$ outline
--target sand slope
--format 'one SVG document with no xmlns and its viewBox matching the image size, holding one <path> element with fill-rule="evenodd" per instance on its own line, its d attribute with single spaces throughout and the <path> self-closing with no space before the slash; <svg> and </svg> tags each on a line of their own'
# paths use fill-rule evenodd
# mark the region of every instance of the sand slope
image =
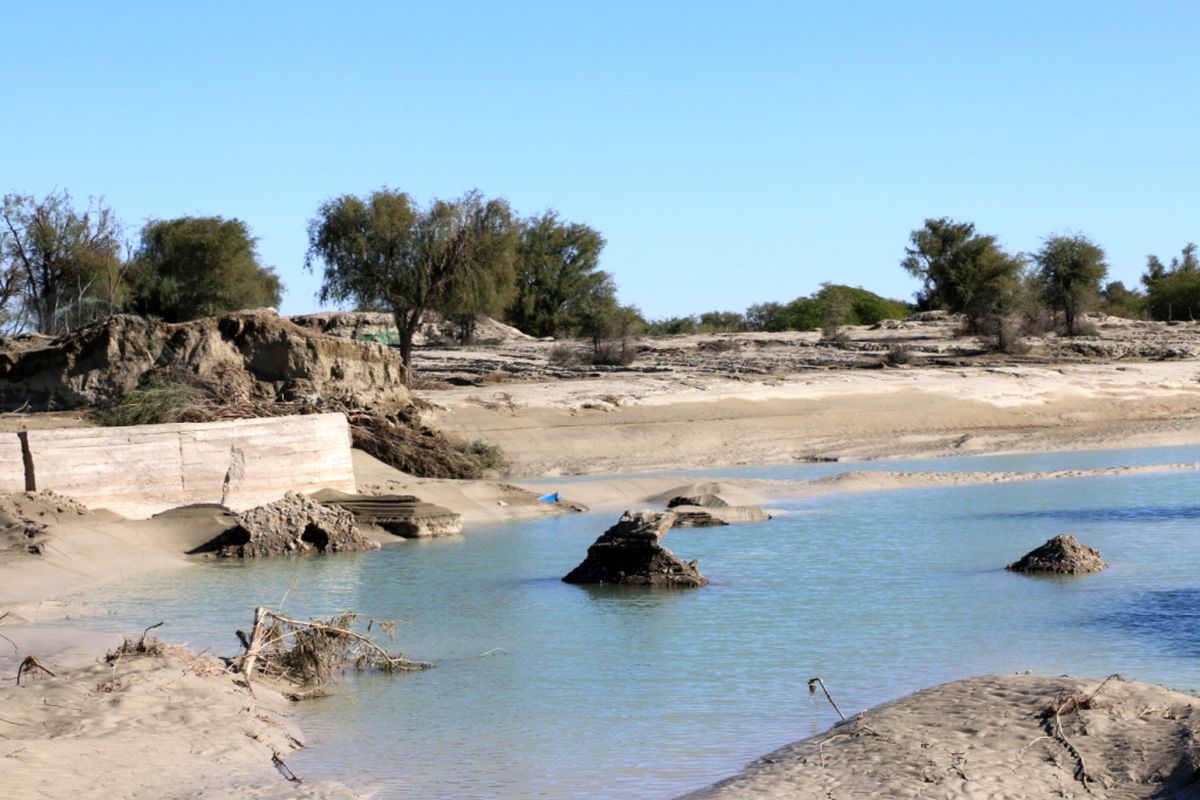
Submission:
<svg viewBox="0 0 1200 800">
<path fill-rule="evenodd" d="M 447 434 L 499 444 L 519 475 L 585 474 L 795 461 L 815 457 L 888 458 L 1015 451 L 1143 446 L 1200 442 L 1200 388 L 1195 361 L 1126 364 L 1081 364 L 1056 368 L 1025 366 L 823 372 L 762 379 L 667 375 L 619 375 L 546 383 L 505 383 L 502 402 L 491 400 L 477 389 L 446 389 L 419 393 L 439 409 L 432 418 Z"/>
<path fill-rule="evenodd" d="M 1091 696 L 1102 680 L 1021 676 L 984 676 L 933 687 L 873 709 L 818 736 L 788 746 L 757 760 L 737 776 L 687 796 L 688 800 L 756 797 L 795 800 L 864 797 L 911 798 L 996 798 L 1040 800 L 1051 797 L 1146 798 L 1195 797 L 1200 754 L 1200 698 L 1144 683 L 1109 680 L 1094 697 L 1092 708 L 1060 715 L 1063 738 L 1056 736 L 1053 715 L 1044 720 L 1043 711 L 1074 691 Z M 1088 777 L 1086 787 L 1080 771 L 1081 762 Z"/>
<path fill-rule="evenodd" d="M 212 660 L 178 652 L 164 656 L 123 656 L 111 665 L 102 662 L 63 671 L 52 665 L 53 677 L 39 674 L 0 691 L 0 793 L 8 800 L 43 798 L 70 800 L 121 798 L 156 800 L 163 798 L 348 798 L 360 796 L 339 785 L 287 782 L 273 762 L 273 756 L 284 758 L 301 744 L 287 724 L 286 700 L 265 686 L 258 686 L 253 698 Z"/>
</svg>

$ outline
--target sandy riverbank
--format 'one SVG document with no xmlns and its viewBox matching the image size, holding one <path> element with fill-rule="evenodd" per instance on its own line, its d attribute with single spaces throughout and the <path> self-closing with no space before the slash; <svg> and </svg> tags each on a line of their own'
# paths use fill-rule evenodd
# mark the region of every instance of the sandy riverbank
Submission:
<svg viewBox="0 0 1200 800">
<path fill-rule="evenodd" d="M 479 389 L 425 391 L 437 425 L 454 434 L 500 443 L 521 475 L 626 473 L 563 485 L 565 500 L 614 513 L 694 489 L 679 477 L 630 474 L 629 469 L 669 469 L 829 457 L 846 459 L 1200 443 L 1200 388 L 1190 361 L 1111 366 L 1089 364 L 1053 369 L 1030 367 L 832 372 L 768 381 L 699 377 L 687 383 L 647 376 L 504 385 L 502 397 L 479 398 Z M 111 797 L 116 784 L 96 784 L 96 774 L 117 774 L 122 792 L 132 797 L 204 796 L 356 796 L 345 787 L 304 785 L 305 795 L 283 781 L 269 759 L 297 745 L 273 720 L 281 709 L 249 700 L 228 678 L 162 659 L 98 667 L 94 657 L 117 643 L 110 637 L 35 623 L 73 613 L 67 594 L 81 587 L 153 569 L 188 569 L 183 552 L 208 539 L 220 523 L 209 511 L 131 522 L 104 512 L 82 513 L 49 505 L 31 510 L 50 524 L 42 556 L 3 556 L 0 567 L 0 624 L 0 670 L 11 675 L 24 655 L 38 655 L 58 673 L 25 687 L 1 690 L 0 754 L 18 762 L 4 774 L 14 797 Z M 360 491 L 410 493 L 463 514 L 468 529 L 487 522 L 556 512 L 517 480 L 468 482 L 411 478 L 357 452 L 353 460 Z M 847 462 L 844 474 L 814 482 L 713 479 L 717 492 L 734 504 L 769 504 L 775 499 L 802 494 L 1073 477 L 1120 472 L 1200 468 L 1195 464 L 1033 474 L 864 472 Z M 997 678 L 987 689 L 992 716 L 1024 747 L 1029 720 L 1006 719 L 1047 687 L 1025 691 Z M 899 718 L 894 739 L 910 726 L 933 727 L 937 737 L 966 735 L 950 723 L 961 697 L 922 697 L 923 720 Z M 839 786 L 878 787 L 887 776 L 865 777 L 852 757 L 831 761 L 833 742 L 858 742 L 859 736 L 814 745 L 826 758 L 823 774 Z M 771 796 L 795 796 L 796 772 L 754 770 L 753 785 Z M 966 773 L 1006 796 L 1022 796 L 1014 782 L 1021 769 L 1008 766 Z M 981 739 L 971 745 L 972 768 L 1009 743 Z M 932 796 L 988 796 L 983 789 L 948 784 Z M 215 760 L 229 777 L 205 782 Z M 721 796 L 741 796 L 744 782 L 720 788 Z M 963 744 L 934 737 L 928 741 L 945 750 Z M 1165 706 L 1162 697 L 1147 695 L 1149 707 Z M 1071 787 L 1070 773 L 1058 765 L 1063 786 Z M 896 759 L 881 751 L 879 771 Z M 152 720 L 155 702 L 171 710 Z M 62 718 L 46 702 L 71 709 Z"/>
<path fill-rule="evenodd" d="M 1037 800 L 1050 797 L 1159 798 L 1195 797 L 1194 781 L 1200 764 L 1200 698 L 1149 684 L 1128 681 L 1011 675 L 979 677 L 932 687 L 860 714 L 826 732 L 763 756 L 738 775 L 682 799 L 690 800 L 756 797 L 770 800 L 821 800 L 856 797 L 917 798 L 997 798 Z"/>
<path fill-rule="evenodd" d="M 515 475 L 568 475 L 791 462 L 809 459 L 876 459 L 1044 450 L 1094 449 L 1200 443 L 1200 370 L 1192 360 L 1122 364 L 894 369 L 817 372 L 770 379 L 665 375 L 608 376 L 587 380 L 510 384 L 421 392 L 422 397 L 435 406 L 433 421 L 447 433 L 498 444 L 510 457 Z"/>
</svg>

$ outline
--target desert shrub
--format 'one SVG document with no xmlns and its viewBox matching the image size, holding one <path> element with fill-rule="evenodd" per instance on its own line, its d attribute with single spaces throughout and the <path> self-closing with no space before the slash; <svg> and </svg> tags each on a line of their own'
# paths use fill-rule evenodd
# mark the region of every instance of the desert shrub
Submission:
<svg viewBox="0 0 1200 800">
<path fill-rule="evenodd" d="M 652 336 L 675 335 L 691 334 L 697 331 L 697 319 L 693 316 L 682 316 L 657 320 L 653 320 L 646 323 L 644 331 L 646 335 Z"/>
<path fill-rule="evenodd" d="M 751 305 L 745 312 L 744 319 L 747 330 L 757 331 L 776 332 L 786 330 L 786 324 L 783 318 L 784 306 L 777 302 L 767 302 Z"/>
<path fill-rule="evenodd" d="M 714 311 L 702 313 L 698 318 L 698 330 L 706 333 L 729 332 L 738 332 L 746 330 L 746 321 L 742 314 L 730 311 Z"/>
<path fill-rule="evenodd" d="M 893 344 L 888 350 L 884 357 L 885 363 L 895 366 L 910 364 L 914 359 L 913 353 L 908 346 L 901 344 Z"/>
<path fill-rule="evenodd" d="M 628 366 L 636 360 L 638 349 L 629 346 L 628 340 L 621 340 L 607 340 L 594 343 L 588 362 L 595 366 Z"/>
<path fill-rule="evenodd" d="M 1088 319 L 1082 318 L 1078 318 L 1075 324 L 1075 336 L 1095 336 L 1099 335 L 1099 330 L 1094 322 Z"/>
<path fill-rule="evenodd" d="M 710 339 L 702 341 L 697 344 L 697 349 L 713 353 L 721 353 L 728 352 L 740 349 L 740 343 L 734 339 L 725 338 L 723 339 Z"/>
<path fill-rule="evenodd" d="M 828 320 L 821 326 L 821 343 L 839 347 L 846 345 L 852 340 L 846 332 L 842 330 L 840 324 L 832 320 Z"/>
<path fill-rule="evenodd" d="M 509 465 L 507 460 L 502 450 L 499 446 L 480 440 L 453 442 L 454 449 L 474 462 L 480 472 L 489 472 L 502 473 L 506 471 Z"/>
<path fill-rule="evenodd" d="M 555 345 L 550 351 L 547 357 L 548 363 L 555 366 L 569 366 L 579 363 L 580 358 L 576 348 L 569 344 L 565 343 L 561 343 Z"/>
<path fill-rule="evenodd" d="M 100 410 L 97 414 L 97 421 L 104 426 L 128 426 L 176 422 L 200 400 L 200 393 L 181 379 L 172 375 L 152 372 L 146 375 L 139 386 L 127 392 L 116 402 Z"/>
</svg>

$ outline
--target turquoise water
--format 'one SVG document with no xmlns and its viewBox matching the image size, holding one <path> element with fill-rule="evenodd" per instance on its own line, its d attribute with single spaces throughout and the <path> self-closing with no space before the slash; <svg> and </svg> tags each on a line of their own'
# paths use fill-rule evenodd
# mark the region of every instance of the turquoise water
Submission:
<svg viewBox="0 0 1200 800">
<path fill-rule="evenodd" d="M 398 644 L 408 656 L 438 663 L 429 673 L 351 678 L 337 697 L 298 706 L 311 747 L 288 760 L 302 776 L 339 778 L 395 798 L 668 798 L 727 776 L 763 752 L 826 728 L 837 717 L 825 701 L 808 695 L 806 679 L 820 675 L 847 714 L 936 682 L 985 672 L 1108 673 L 1200 690 L 1200 505 L 1194 473 L 1169 473 L 819 497 L 772 505 L 784 513 L 767 523 L 672 532 L 664 543 L 685 559 L 697 558 L 713 585 L 696 591 L 662 592 L 583 588 L 559 582 L 615 515 L 582 515 L 470 529 L 461 539 L 398 544 L 373 553 L 252 563 L 212 563 L 88 593 L 101 624 L 130 632 L 165 618 L 165 635 L 225 654 L 237 652 L 233 629 L 249 627 L 254 606 L 280 604 L 293 614 L 328 614 L 350 607 L 375 617 L 401 620 Z M 1001 567 L 1055 534 L 1067 532 L 1102 551 L 1110 570 L 1077 579 L 1037 579 L 1006 573 Z M 1055 469 L 1081 466 L 1079 454 L 1044 454 L 1002 462 L 974 458 L 952 469 Z M 1086 466 L 1200 460 L 1175 448 L 1109 454 Z M 756 471 L 758 477 L 790 477 L 787 467 Z M 910 470 L 912 462 L 891 462 L 885 468 Z"/>
</svg>

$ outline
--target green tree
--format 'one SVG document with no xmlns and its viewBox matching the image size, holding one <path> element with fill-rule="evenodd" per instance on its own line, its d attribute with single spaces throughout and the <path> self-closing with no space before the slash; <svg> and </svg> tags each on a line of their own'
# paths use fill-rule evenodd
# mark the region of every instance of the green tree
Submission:
<svg viewBox="0 0 1200 800">
<path fill-rule="evenodd" d="M 282 284 L 274 270 L 260 264 L 255 241 L 243 220 L 215 217 L 185 217 L 168 220 L 152 220 L 143 227 L 139 246 L 133 257 L 129 278 L 134 293 L 133 306 L 139 313 L 175 322 L 216 315 L 245 308 L 278 306 L 282 297 Z"/>
<path fill-rule="evenodd" d="M 646 333 L 653 336 L 666 335 L 684 335 L 696 333 L 697 327 L 697 319 L 692 315 L 660 319 L 648 322 L 645 327 Z"/>
<path fill-rule="evenodd" d="M 1200 260 L 1197 256 L 1197 245 L 1189 243 L 1182 250 L 1180 256 L 1173 258 L 1169 266 L 1165 266 L 1154 254 L 1147 258 L 1147 269 L 1141 280 L 1147 291 L 1146 308 L 1154 319 L 1167 320 L 1195 319 L 1200 311 Z"/>
<path fill-rule="evenodd" d="M 639 310 L 633 306 L 621 306 L 614 300 L 615 292 L 597 292 L 592 293 L 578 304 L 577 332 L 592 342 L 592 364 L 619 365 L 631 363 L 634 355 L 630 348 L 630 339 L 645 327 L 645 322 Z"/>
<path fill-rule="evenodd" d="M 746 322 L 741 313 L 729 311 L 712 311 L 699 314 L 698 328 L 706 333 L 727 332 L 738 332 L 746 330 Z"/>
<path fill-rule="evenodd" d="M 910 308 L 904 303 L 882 297 L 862 288 L 829 283 L 823 283 L 819 291 L 810 296 L 798 298 L 780 309 L 774 321 L 775 330 L 793 330 L 802 331 L 822 329 L 832 336 L 838 327 L 844 325 L 872 325 L 884 319 L 902 319 L 910 313 Z"/>
<path fill-rule="evenodd" d="M 797 298 L 786 305 L 780 314 L 780 318 L 785 330 L 806 331 L 822 328 L 829 316 L 828 310 L 824 304 L 814 296 Z"/>
<path fill-rule="evenodd" d="M 1080 333 L 1080 316 L 1098 302 L 1101 281 L 1107 273 L 1104 251 L 1082 234 L 1051 236 L 1044 240 L 1043 246 L 1033 258 L 1038 266 L 1044 300 L 1050 308 L 1063 313 L 1066 332 L 1071 337 Z"/>
<path fill-rule="evenodd" d="M 997 244 L 994 236 L 976 234 L 974 223 L 961 223 L 945 218 L 926 220 L 923 228 L 913 231 L 902 264 L 905 270 L 922 281 L 924 287 L 918 294 L 918 308 L 939 309 L 966 314 L 972 331 L 983 333 L 995 333 L 1000 340 L 1009 339 L 1009 345 L 1001 341 L 1001 347 L 1012 346 L 1006 322 L 1019 286 L 1024 263 L 1021 257 L 1008 255 Z"/>
<path fill-rule="evenodd" d="M 64 190 L 39 199 L 15 194 L 6 195 L 0 205 L 0 310 L 10 326 L 22 325 L 28 319 L 37 331 L 49 334 L 59 334 L 111 312 L 119 302 L 122 289 L 120 249 L 121 228 L 112 211 L 99 200 L 92 200 L 84 211 L 76 210 L 68 192 Z"/>
<path fill-rule="evenodd" d="M 823 283 L 819 292 L 814 296 L 817 301 L 825 305 L 827 321 L 830 316 L 836 317 L 836 325 L 873 325 L 884 319 L 902 319 L 910 314 L 910 308 L 904 303 L 888 299 L 861 288 L 829 283 Z"/>
<path fill-rule="evenodd" d="M 517 275 L 515 296 L 506 315 L 509 323 L 529 334 L 537 336 L 566 336 L 577 328 L 583 303 L 594 301 L 597 293 L 606 294 L 615 304 L 615 289 L 609 275 L 599 268 L 599 258 L 606 241 L 597 231 L 584 224 L 562 222 L 553 210 L 524 222 L 519 239 L 516 264 Z"/>
<path fill-rule="evenodd" d="M 465 287 L 491 280 L 485 276 L 511 268 L 515 240 L 511 210 L 503 199 L 486 200 L 475 190 L 454 201 L 435 200 L 423 210 L 405 193 L 383 188 L 364 198 L 347 194 L 324 203 L 308 226 L 309 246 L 305 264 L 310 271 L 317 261 L 324 265 L 321 301 L 349 302 L 368 307 L 381 304 L 391 310 L 397 328 L 402 359 L 407 372 L 411 374 L 413 338 L 428 310 L 456 313 L 452 298 L 472 295 Z"/>
<path fill-rule="evenodd" d="M 1128 289 L 1121 281 L 1113 281 L 1106 284 L 1101 291 L 1101 310 L 1108 315 L 1132 319 L 1138 317 L 1142 312 L 1145 300 L 1144 296 L 1135 290 Z"/>
<path fill-rule="evenodd" d="M 777 302 L 768 302 L 751 305 L 747 309 L 744 316 L 747 329 L 755 331 L 778 332 L 786 329 L 783 319 L 784 306 Z"/>
<path fill-rule="evenodd" d="M 972 287 L 967 304 L 963 309 L 973 332 L 993 338 L 998 349 L 1004 352 L 1018 352 L 1026 349 L 1020 340 L 1020 317 L 1028 312 L 1028 300 L 1025 296 L 1025 260 L 1023 256 L 1008 254 L 998 248 L 993 248 L 982 254 L 976 262 Z"/>
</svg>

